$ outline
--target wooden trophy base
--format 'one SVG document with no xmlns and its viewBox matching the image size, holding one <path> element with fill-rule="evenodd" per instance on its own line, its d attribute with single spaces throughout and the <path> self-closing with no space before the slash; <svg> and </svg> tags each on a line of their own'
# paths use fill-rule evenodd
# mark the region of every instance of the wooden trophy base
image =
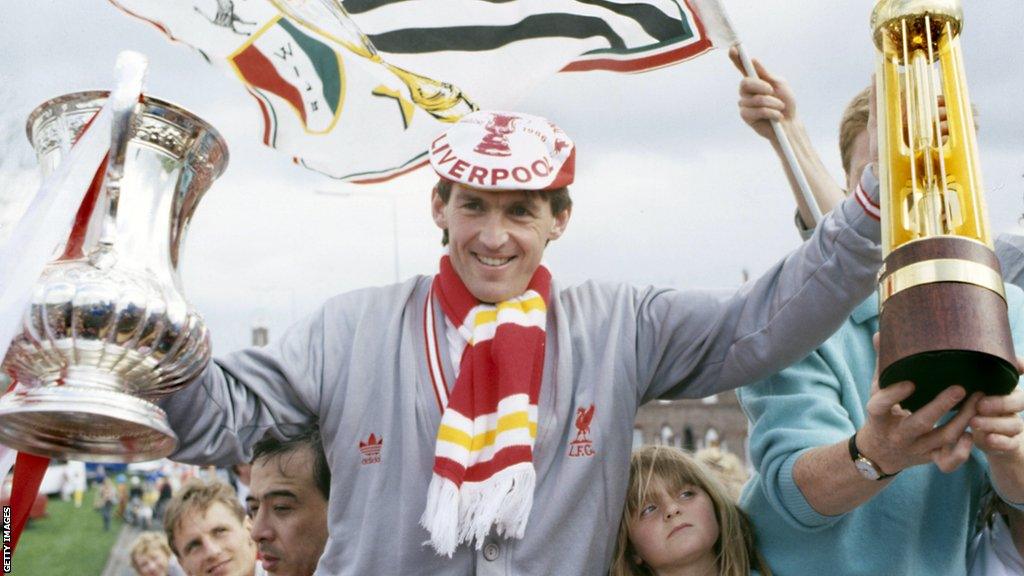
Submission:
<svg viewBox="0 0 1024 576">
<path fill-rule="evenodd" d="M 936 237 L 909 243 L 892 252 L 886 259 L 880 285 L 882 307 L 879 319 L 879 385 L 884 387 L 903 381 L 915 382 L 915 392 L 900 405 L 911 411 L 919 409 L 950 385 L 961 385 L 970 393 L 980 391 L 986 394 L 1008 394 L 1014 389 L 1018 381 L 1012 337 L 1010 332 L 998 263 L 993 252 L 982 243 L 955 237 Z"/>
</svg>

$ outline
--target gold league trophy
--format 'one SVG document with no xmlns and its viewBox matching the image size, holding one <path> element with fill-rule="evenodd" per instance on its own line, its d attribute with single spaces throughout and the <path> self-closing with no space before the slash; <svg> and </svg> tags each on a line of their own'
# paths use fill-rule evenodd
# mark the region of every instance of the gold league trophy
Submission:
<svg viewBox="0 0 1024 576">
<path fill-rule="evenodd" d="M 876 4 L 871 19 L 874 41 L 879 51 L 876 80 L 882 224 L 883 265 L 879 279 L 880 313 L 879 383 L 882 387 L 906 380 L 916 383 L 915 393 L 900 405 L 912 411 L 921 407 L 950 385 L 990 394 L 1007 394 L 1015 388 L 1018 378 L 1000 269 L 989 233 L 973 123 L 959 41 L 963 20 L 960 0 L 881 0 Z M 941 118 L 940 95 L 944 100 L 946 118 Z"/>
</svg>

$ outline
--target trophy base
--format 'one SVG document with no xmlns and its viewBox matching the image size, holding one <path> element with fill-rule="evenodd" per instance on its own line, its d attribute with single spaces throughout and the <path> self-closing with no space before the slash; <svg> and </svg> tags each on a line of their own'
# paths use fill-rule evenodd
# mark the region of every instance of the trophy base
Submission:
<svg viewBox="0 0 1024 576">
<path fill-rule="evenodd" d="M 942 350 L 922 353 L 899 360 L 889 366 L 880 376 L 880 386 L 883 387 L 903 381 L 915 382 L 915 392 L 899 404 L 905 409 L 915 411 L 922 407 L 949 386 L 960 385 L 969 393 L 981 392 L 987 395 L 1004 395 L 1013 391 L 1019 378 L 1015 367 L 1001 358 L 987 354 L 965 350 Z"/>
<path fill-rule="evenodd" d="M 883 298 L 879 321 L 879 386 L 884 387 L 903 381 L 915 383 L 915 392 L 900 404 L 904 408 L 913 411 L 921 408 L 947 387 L 960 384 L 969 394 L 978 391 L 988 394 L 1008 394 L 1016 387 L 1019 376 L 1016 369 L 1014 348 L 1007 315 L 1007 307 L 998 273 L 999 265 L 992 250 L 980 242 L 953 237 L 937 237 L 909 243 L 892 252 L 885 260 L 885 272 L 880 279 L 880 286 L 893 285 L 892 277 L 910 278 L 908 285 Z M 967 270 L 959 276 L 943 270 L 943 281 L 915 281 L 905 271 L 934 268 L 936 263 L 952 263 L 955 270 Z"/>
<path fill-rule="evenodd" d="M 168 425 L 165 413 L 153 403 L 122 392 L 86 385 L 66 384 L 59 386 L 45 386 L 24 391 L 13 391 L 0 398 L 0 443 L 21 451 L 51 458 L 79 460 L 103 463 L 132 463 L 167 457 L 176 448 L 177 438 Z"/>
</svg>

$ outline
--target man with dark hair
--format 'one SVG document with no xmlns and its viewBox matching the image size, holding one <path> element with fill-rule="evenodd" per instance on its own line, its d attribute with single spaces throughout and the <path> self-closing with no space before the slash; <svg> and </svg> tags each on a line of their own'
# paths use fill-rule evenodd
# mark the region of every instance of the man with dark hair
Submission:
<svg viewBox="0 0 1024 576">
<path fill-rule="evenodd" d="M 330 493 L 330 472 L 318 431 L 314 428 L 283 442 L 271 436 L 257 443 L 253 449 L 250 490 L 247 500 L 252 526 L 252 539 L 257 543 L 263 568 L 272 576 L 312 576 L 327 540 L 327 504 Z"/>
<path fill-rule="evenodd" d="M 215 361 L 193 385 L 162 402 L 180 442 L 175 459 L 229 464 L 244 459 L 265 433 L 283 439 L 318 421 L 332 474 L 328 541 L 317 572 L 330 575 L 381 574 L 602 574 L 608 571 L 625 494 L 636 409 L 654 398 L 704 397 L 756 380 L 803 356 L 841 323 L 856 302 L 869 295 L 879 263 L 878 225 L 855 200 L 843 204 L 818 230 L 818 241 L 806 244 L 733 295 L 591 282 L 571 287 L 559 286 L 541 260 L 550 242 L 563 236 L 573 211 L 566 189 L 573 181 L 576 149 L 567 134 L 548 120 L 527 114 L 481 111 L 463 117 L 429 146 L 430 163 L 441 180 L 430 198 L 431 216 L 448 241 L 437 275 L 417 277 L 397 285 L 359 290 L 333 298 L 271 346 L 245 350 Z"/>
</svg>

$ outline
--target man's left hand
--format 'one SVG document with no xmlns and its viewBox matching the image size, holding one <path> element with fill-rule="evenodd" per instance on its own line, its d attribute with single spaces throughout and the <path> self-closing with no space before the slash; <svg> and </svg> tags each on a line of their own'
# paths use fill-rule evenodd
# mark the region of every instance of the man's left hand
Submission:
<svg viewBox="0 0 1024 576">
<path fill-rule="evenodd" d="M 1003 396 L 992 395 L 981 398 L 976 405 L 976 415 L 969 421 L 973 432 L 974 443 L 991 458 L 1021 458 L 1024 462 L 1024 419 L 1019 415 L 1024 409 L 1024 390 L 1017 388 L 1010 394 Z"/>
</svg>

